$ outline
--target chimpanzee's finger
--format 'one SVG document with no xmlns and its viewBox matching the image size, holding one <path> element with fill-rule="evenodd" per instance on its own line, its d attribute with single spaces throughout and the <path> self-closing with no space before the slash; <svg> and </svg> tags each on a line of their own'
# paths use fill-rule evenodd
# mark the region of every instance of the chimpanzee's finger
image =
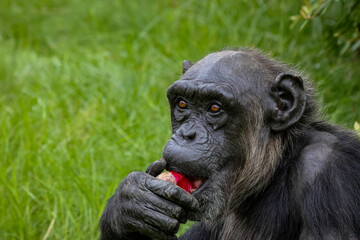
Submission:
<svg viewBox="0 0 360 240">
<path fill-rule="evenodd" d="M 145 177 L 145 187 L 154 193 L 186 208 L 191 210 L 195 210 L 195 211 L 199 208 L 199 204 L 197 200 L 190 194 L 184 190 L 177 186 L 171 183 L 155 178 L 151 177 L 147 177 L 146 179 Z"/>
<path fill-rule="evenodd" d="M 141 213 L 141 216 L 144 222 L 150 225 L 159 229 L 163 232 L 169 235 L 173 235 L 177 233 L 179 229 L 180 225 L 179 221 L 161 213 L 156 210 L 153 210 L 149 208 L 145 208 Z"/>
<path fill-rule="evenodd" d="M 145 203 L 145 205 L 147 208 L 155 210 L 163 214 L 171 217 L 178 220 L 181 223 L 186 223 L 187 219 L 187 214 L 185 210 L 182 207 L 175 203 L 161 197 L 156 194 L 154 194 L 147 200 L 150 200 Z"/>
<path fill-rule="evenodd" d="M 147 173 L 155 177 L 157 176 L 165 169 L 166 165 L 166 161 L 162 158 L 150 164 L 146 170 L 146 174 Z"/>
<path fill-rule="evenodd" d="M 129 219 L 128 224 L 129 228 L 135 229 L 140 233 L 147 236 L 151 237 L 151 239 L 166 240 L 173 239 L 177 239 L 175 235 L 178 232 L 180 224 L 177 220 L 173 218 L 163 214 L 155 209 L 150 208 L 134 204 L 132 211 L 137 214 L 135 214 L 133 219 Z"/>
<path fill-rule="evenodd" d="M 163 232 L 159 229 L 155 227 L 148 224 L 147 223 L 146 228 L 144 224 L 145 223 L 141 223 L 137 222 L 133 225 L 134 229 L 135 227 L 139 233 L 146 236 L 150 237 L 151 239 L 164 240 L 175 240 L 179 239 L 175 236 L 177 235 L 169 235 Z"/>
</svg>

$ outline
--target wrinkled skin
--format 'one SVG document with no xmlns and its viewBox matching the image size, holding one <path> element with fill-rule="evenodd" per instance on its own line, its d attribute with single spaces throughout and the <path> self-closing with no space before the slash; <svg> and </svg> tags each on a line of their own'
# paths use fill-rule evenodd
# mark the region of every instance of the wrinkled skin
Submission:
<svg viewBox="0 0 360 240">
<path fill-rule="evenodd" d="M 229 189 L 227 183 L 232 181 L 232 169 L 237 168 L 241 163 L 241 152 L 239 152 L 238 143 L 232 137 L 234 132 L 239 132 L 239 111 L 235 96 L 232 93 L 232 89 L 227 82 L 220 85 L 210 78 L 213 74 L 212 72 L 194 77 L 191 69 L 185 74 L 182 79 L 174 83 L 168 90 L 168 97 L 171 108 L 173 135 L 166 145 L 163 152 L 163 157 L 167 162 L 167 169 L 181 173 L 192 178 L 199 178 L 204 179 L 204 184 L 192 195 L 199 201 L 201 208 L 196 212 L 190 212 L 189 217 L 190 220 L 214 221 L 219 217 L 220 213 L 224 211 L 226 201 L 226 197 L 229 193 Z M 184 101 L 188 105 L 183 109 L 178 107 L 179 101 Z M 216 112 L 212 112 L 211 107 L 215 105 L 221 109 Z M 187 80 L 188 76 L 192 76 L 196 81 Z"/>
</svg>

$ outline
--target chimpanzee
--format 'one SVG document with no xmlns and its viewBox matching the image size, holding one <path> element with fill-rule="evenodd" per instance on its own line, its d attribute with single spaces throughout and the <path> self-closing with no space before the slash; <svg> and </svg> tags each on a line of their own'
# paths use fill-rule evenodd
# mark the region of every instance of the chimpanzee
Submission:
<svg viewBox="0 0 360 240">
<path fill-rule="evenodd" d="M 321 120 L 314 94 L 313 84 L 295 70 L 253 49 L 242 49 L 232 51 L 228 50 L 212 53 L 194 64 L 188 61 L 183 62 L 183 77 L 171 85 L 166 93 L 171 107 L 172 134 L 163 151 L 163 158 L 150 165 L 146 172 L 132 172 L 121 182 L 114 196 L 110 198 L 100 221 L 101 239 L 175 239 L 180 224 L 190 220 L 197 221 L 179 240 L 203 240 L 272 239 L 277 240 L 314 239 L 360 239 L 360 142 L 356 134 Z M 164 169 L 181 173 L 190 179 L 193 185 L 192 194 L 171 183 L 156 178 Z"/>
</svg>

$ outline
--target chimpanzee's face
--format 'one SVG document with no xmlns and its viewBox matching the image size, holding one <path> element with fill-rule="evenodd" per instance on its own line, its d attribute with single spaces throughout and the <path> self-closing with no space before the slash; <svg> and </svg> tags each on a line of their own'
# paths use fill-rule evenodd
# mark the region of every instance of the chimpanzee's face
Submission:
<svg viewBox="0 0 360 240">
<path fill-rule="evenodd" d="M 164 148 L 163 157 L 167 162 L 167 169 L 182 173 L 192 181 L 192 193 L 200 203 L 201 207 L 199 212 L 191 214 L 190 220 L 216 220 L 224 210 L 229 193 L 229 181 L 232 181 L 232 174 L 234 170 L 243 164 L 241 157 L 243 153 L 241 149 L 241 139 L 242 127 L 246 118 L 248 109 L 246 97 L 246 93 L 249 89 L 243 72 L 237 69 L 238 64 L 234 63 L 231 52 L 220 52 L 208 56 L 194 65 L 177 81 L 169 88 L 167 93 L 171 109 L 171 115 L 173 135 Z"/>
</svg>

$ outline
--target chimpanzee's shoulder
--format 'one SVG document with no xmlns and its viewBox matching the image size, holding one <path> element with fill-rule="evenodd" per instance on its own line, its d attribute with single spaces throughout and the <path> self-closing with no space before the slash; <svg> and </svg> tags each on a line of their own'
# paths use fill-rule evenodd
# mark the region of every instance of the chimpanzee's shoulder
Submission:
<svg viewBox="0 0 360 240">
<path fill-rule="evenodd" d="M 321 239 L 337 239 L 341 236 L 347 236 L 343 239 L 354 239 L 350 236 L 355 236 L 359 227 L 358 218 L 360 210 L 360 206 L 358 203 L 360 199 L 359 182 L 360 184 L 360 142 L 358 136 L 346 130 L 336 131 L 331 132 L 317 132 L 313 134 L 311 140 L 307 146 L 303 148 L 299 156 L 299 166 L 297 170 L 294 189 L 295 197 L 301 219 L 311 232 L 319 234 L 319 236 L 326 236 Z"/>
<path fill-rule="evenodd" d="M 360 142 L 357 135 L 349 131 L 337 131 L 335 130 L 331 132 L 325 131 L 315 131 L 311 133 L 310 140 L 308 144 L 301 150 L 298 160 L 299 160 L 297 174 L 298 178 L 302 180 L 297 182 L 304 186 L 304 184 L 313 184 L 316 180 L 318 178 L 322 176 L 332 176 L 332 178 L 356 177 L 360 179 L 359 175 L 351 176 L 353 171 L 356 170 L 360 171 Z"/>
<path fill-rule="evenodd" d="M 299 155 L 299 171 L 301 176 L 307 176 L 303 179 L 312 182 L 316 176 L 323 171 L 328 164 L 332 161 L 334 153 L 336 150 L 336 145 L 338 141 L 337 137 L 330 133 L 326 132 L 317 132 L 311 134 L 310 140 L 308 145 L 303 148 Z"/>
</svg>

